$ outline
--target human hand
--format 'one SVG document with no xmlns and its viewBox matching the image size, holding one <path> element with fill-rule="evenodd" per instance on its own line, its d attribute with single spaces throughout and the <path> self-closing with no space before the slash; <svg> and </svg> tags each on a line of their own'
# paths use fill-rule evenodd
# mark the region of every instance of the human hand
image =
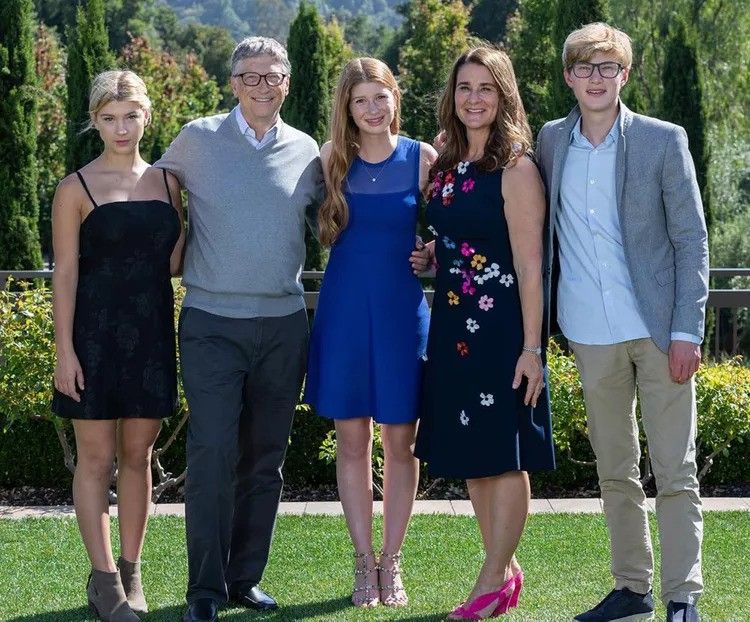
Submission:
<svg viewBox="0 0 750 622">
<path fill-rule="evenodd" d="M 441 130 L 433 139 L 432 145 L 438 153 L 441 153 L 445 146 L 447 139 L 447 135 L 445 130 Z"/>
<path fill-rule="evenodd" d="M 544 377 L 541 356 L 533 352 L 523 351 L 519 357 L 516 368 L 512 386 L 514 390 L 520 386 L 524 376 L 527 378 L 527 387 L 524 399 L 524 404 L 536 407 L 537 401 L 540 394 L 544 387 Z"/>
<path fill-rule="evenodd" d="M 70 397 L 76 402 L 80 402 L 80 395 L 77 389 L 84 391 L 84 381 L 82 369 L 76 354 L 72 352 L 58 352 L 56 365 L 54 375 L 54 385 L 57 390 Z"/>
<path fill-rule="evenodd" d="M 700 346 L 689 341 L 673 340 L 670 345 L 668 353 L 670 374 L 671 378 L 674 382 L 682 384 L 686 382 L 693 376 L 700 366 L 701 358 Z"/>
<path fill-rule="evenodd" d="M 434 262 L 434 241 L 424 244 L 419 238 L 412 252 L 409 259 L 413 271 L 416 276 L 427 271 Z"/>
</svg>

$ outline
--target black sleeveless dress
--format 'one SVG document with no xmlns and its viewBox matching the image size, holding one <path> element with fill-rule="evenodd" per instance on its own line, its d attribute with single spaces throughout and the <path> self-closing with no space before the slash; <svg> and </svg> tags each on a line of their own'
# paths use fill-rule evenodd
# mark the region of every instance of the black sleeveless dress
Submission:
<svg viewBox="0 0 750 622">
<path fill-rule="evenodd" d="M 160 200 L 119 201 L 97 205 L 87 187 L 81 173 L 76 172 L 94 207 L 80 227 L 78 283 L 73 328 L 73 346 L 82 368 L 85 388 L 79 403 L 55 389 L 52 405 L 53 412 L 59 416 L 72 419 L 111 420 L 122 418 L 164 418 L 173 414 L 177 403 L 177 390 L 173 292 L 170 274 L 170 257 L 180 233 L 180 222 L 170 194 L 168 203 Z"/>
<path fill-rule="evenodd" d="M 516 365 L 523 346 L 523 322 L 520 297 L 502 196 L 502 170 L 487 172 L 479 170 L 471 162 L 461 162 L 454 169 L 440 173 L 434 179 L 426 216 L 435 240 L 437 271 L 428 342 L 424 386 L 423 409 L 416 442 L 415 455 L 428 463 L 430 475 L 466 479 L 494 476 L 513 470 L 537 471 L 554 469 L 555 463 L 548 390 L 543 389 L 535 408 L 524 405 L 525 382 L 517 389 L 511 388 Z"/>
</svg>

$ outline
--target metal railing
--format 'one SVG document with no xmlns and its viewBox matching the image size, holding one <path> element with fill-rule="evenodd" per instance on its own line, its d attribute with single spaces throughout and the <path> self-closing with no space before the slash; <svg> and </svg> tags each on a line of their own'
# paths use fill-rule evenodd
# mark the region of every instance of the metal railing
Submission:
<svg viewBox="0 0 750 622">
<path fill-rule="evenodd" d="M 738 310 L 750 308 L 750 289 L 710 289 L 707 306 L 716 309 L 716 318 L 713 339 L 714 344 L 713 353 L 717 355 L 722 349 L 722 324 L 726 323 L 726 317 L 722 322 L 722 310 L 730 310 L 728 321 L 730 332 L 727 351 L 731 354 L 738 354 L 740 341 L 738 318 Z M 0 289 L 5 289 L 8 277 L 25 280 L 34 279 L 52 279 L 53 270 L 0 270 Z M 750 277 L 750 268 L 712 268 L 709 275 L 713 279 L 723 279 L 735 277 Z M 307 309 L 314 311 L 317 307 L 319 292 L 315 291 L 305 291 L 304 296 Z M 325 274 L 321 271 L 303 271 L 302 276 L 303 282 L 321 280 Z M 430 304 L 434 292 L 430 289 L 425 289 L 425 294 Z"/>
</svg>

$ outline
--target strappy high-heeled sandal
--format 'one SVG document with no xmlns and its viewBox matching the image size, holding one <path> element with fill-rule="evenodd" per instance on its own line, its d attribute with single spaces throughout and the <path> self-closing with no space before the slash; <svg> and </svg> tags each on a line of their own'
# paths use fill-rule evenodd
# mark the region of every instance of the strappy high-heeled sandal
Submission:
<svg viewBox="0 0 750 622">
<path fill-rule="evenodd" d="M 380 601 L 383 605 L 391 607 L 405 607 L 408 603 L 408 598 L 401 577 L 401 566 L 402 554 L 400 551 L 393 553 L 389 553 L 381 551 L 378 565 L 379 569 L 380 597 Z M 389 566 L 384 566 L 383 561 L 389 560 Z M 385 575 L 389 576 L 389 583 L 384 580 Z"/>
<path fill-rule="evenodd" d="M 373 551 L 362 553 L 354 553 L 354 568 L 355 582 L 351 599 L 354 606 L 359 607 L 373 607 L 378 605 L 380 601 L 379 595 L 378 576 L 378 566 Z M 375 582 L 371 581 L 370 576 L 374 573 L 375 577 Z M 368 564 L 368 559 L 372 559 L 373 563 L 370 567 Z M 360 578 L 363 584 L 357 585 Z"/>
</svg>

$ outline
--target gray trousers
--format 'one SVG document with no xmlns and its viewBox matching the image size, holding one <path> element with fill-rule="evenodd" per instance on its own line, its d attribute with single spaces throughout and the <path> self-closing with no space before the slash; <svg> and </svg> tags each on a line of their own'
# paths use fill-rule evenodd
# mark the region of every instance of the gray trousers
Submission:
<svg viewBox="0 0 750 622">
<path fill-rule="evenodd" d="M 267 563 L 283 481 L 281 472 L 296 404 L 299 398 L 307 358 L 308 324 L 305 309 L 288 316 L 242 319 L 221 317 L 193 308 L 184 308 L 180 317 L 179 338 L 182 373 L 190 414 L 187 441 L 187 474 L 185 490 L 188 579 L 187 599 L 189 603 L 201 598 L 211 598 L 222 604 L 228 600 L 228 592 L 260 582 Z"/>
</svg>

